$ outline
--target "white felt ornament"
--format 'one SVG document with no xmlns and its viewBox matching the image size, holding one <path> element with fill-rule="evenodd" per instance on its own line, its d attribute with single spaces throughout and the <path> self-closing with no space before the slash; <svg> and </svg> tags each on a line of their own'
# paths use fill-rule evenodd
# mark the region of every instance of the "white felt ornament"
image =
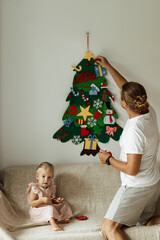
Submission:
<svg viewBox="0 0 160 240">
<path fill-rule="evenodd" d="M 106 112 L 106 116 L 104 118 L 104 124 L 114 124 L 115 123 L 115 119 L 112 114 L 113 114 L 113 110 L 109 109 L 107 109 Z"/>
</svg>

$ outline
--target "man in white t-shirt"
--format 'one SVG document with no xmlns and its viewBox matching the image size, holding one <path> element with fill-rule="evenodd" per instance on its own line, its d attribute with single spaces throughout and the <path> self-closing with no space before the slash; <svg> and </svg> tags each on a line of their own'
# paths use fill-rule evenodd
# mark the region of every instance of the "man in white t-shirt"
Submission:
<svg viewBox="0 0 160 240">
<path fill-rule="evenodd" d="M 121 172 L 121 176 L 122 186 L 126 185 L 132 187 L 144 187 L 153 185 L 157 183 L 160 178 L 159 170 L 157 166 L 157 162 L 156 162 L 159 143 L 159 134 L 158 130 L 156 114 L 152 107 L 149 107 L 149 112 L 135 117 L 128 120 L 126 124 L 123 132 L 120 139 L 120 145 L 121 149 L 120 160 L 127 163 L 127 154 L 138 154 L 142 155 L 141 160 L 139 171 L 136 176 L 132 176 Z"/>
<path fill-rule="evenodd" d="M 156 115 L 152 107 L 148 105 L 146 92 L 143 86 L 138 83 L 133 82 L 129 82 L 118 72 L 110 65 L 106 58 L 98 56 L 97 61 L 101 66 L 106 67 L 121 90 L 121 104 L 128 114 L 128 119 L 120 139 L 120 145 L 121 149 L 120 160 L 116 159 L 108 153 L 102 150 L 99 153 L 99 157 L 101 162 L 112 166 L 120 171 L 122 184 L 115 196 L 104 218 L 101 229 L 105 234 L 108 240 L 129 240 L 125 233 L 121 229 L 123 225 L 131 226 L 138 225 L 150 225 L 160 223 L 160 216 L 153 217 L 157 201 L 160 195 L 160 172 L 156 162 L 159 143 L 159 134 Z"/>
</svg>

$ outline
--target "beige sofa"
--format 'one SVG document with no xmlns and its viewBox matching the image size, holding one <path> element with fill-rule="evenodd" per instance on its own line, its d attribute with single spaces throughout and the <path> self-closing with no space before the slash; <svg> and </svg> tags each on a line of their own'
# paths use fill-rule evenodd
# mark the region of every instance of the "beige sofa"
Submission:
<svg viewBox="0 0 160 240">
<path fill-rule="evenodd" d="M 29 219 L 28 212 L 29 207 L 27 201 L 25 193 L 27 186 L 29 182 L 35 181 L 34 176 L 36 166 L 24 166 L 7 168 L 1 173 L 0 198 L 0 240 L 62 240 L 60 239 L 69 240 L 99 240 L 106 239 L 102 232 L 100 230 L 100 226 L 106 211 L 110 203 L 120 184 L 119 172 L 114 169 L 110 166 L 104 165 L 100 163 L 82 163 L 80 164 L 75 164 L 55 165 L 55 176 L 54 181 L 57 186 L 57 196 L 62 196 L 70 205 L 73 211 L 74 215 L 69 224 L 62 224 L 61 226 L 65 230 L 62 232 L 54 232 L 48 224 L 44 225 L 33 224 Z M 124 230 L 129 237 L 129 239 L 136 240 L 160 240 L 160 225 L 159 225 L 149 227 L 143 226 L 137 226 L 129 228 L 125 228 Z M 86 215 L 89 220 L 81 221 L 77 220 L 75 216 Z M 160 199 L 157 205 L 156 214 L 160 214 Z"/>
</svg>

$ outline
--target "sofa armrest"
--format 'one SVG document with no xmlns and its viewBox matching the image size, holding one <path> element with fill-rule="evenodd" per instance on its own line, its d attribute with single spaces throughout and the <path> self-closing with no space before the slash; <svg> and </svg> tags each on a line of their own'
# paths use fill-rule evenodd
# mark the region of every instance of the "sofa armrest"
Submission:
<svg viewBox="0 0 160 240">
<path fill-rule="evenodd" d="M 0 189 L 0 214 L 1 212 L 0 217 L 0 239 L 3 240 L 14 240 L 14 239 L 9 233 L 7 229 L 8 228 L 12 226 L 13 228 L 13 223 L 14 223 L 13 219 L 15 215 L 15 213 L 13 209 L 8 201 L 1 190 Z M 0 185 L 0 187 L 2 190 L 1 186 L 3 185 Z"/>
<path fill-rule="evenodd" d="M 2 191 L 1 189 L 0 192 L 0 214 L 1 212 L 0 217 L 0 226 L 1 226 L 7 229 L 11 228 L 15 226 L 16 218 L 16 214 L 13 208 L 8 200 L 5 196 L 3 192 Z"/>
<path fill-rule="evenodd" d="M 13 238 L 7 230 L 2 226 L 1 225 L 0 223 L 0 239 L 3 240 L 15 240 L 15 238 Z"/>
</svg>

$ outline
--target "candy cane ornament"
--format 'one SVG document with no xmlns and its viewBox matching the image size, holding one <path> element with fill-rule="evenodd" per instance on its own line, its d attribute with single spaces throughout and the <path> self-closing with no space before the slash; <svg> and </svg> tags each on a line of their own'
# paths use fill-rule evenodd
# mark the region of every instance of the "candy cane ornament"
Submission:
<svg viewBox="0 0 160 240">
<path fill-rule="evenodd" d="M 79 91 L 77 91 L 77 94 L 75 91 L 72 87 L 70 88 L 72 92 L 75 97 L 78 96 L 79 96 Z"/>
<path fill-rule="evenodd" d="M 89 98 L 87 98 L 89 97 L 85 98 L 83 89 L 81 92 L 83 101 L 85 101 L 85 102 L 89 100 Z"/>
<path fill-rule="evenodd" d="M 77 67 L 76 69 L 76 67 L 72 65 L 70 66 L 78 72 L 80 72 L 82 70 L 82 66 L 80 64 L 78 69 Z"/>
</svg>

